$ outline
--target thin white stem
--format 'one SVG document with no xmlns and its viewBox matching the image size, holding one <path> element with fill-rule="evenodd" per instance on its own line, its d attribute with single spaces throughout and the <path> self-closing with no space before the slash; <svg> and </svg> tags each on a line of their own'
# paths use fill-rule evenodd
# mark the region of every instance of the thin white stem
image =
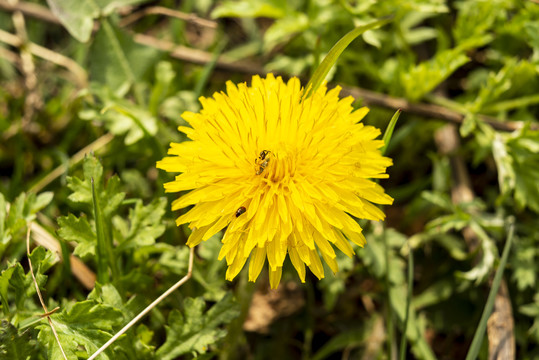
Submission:
<svg viewBox="0 0 539 360">
<path fill-rule="evenodd" d="M 148 306 L 127 324 L 99 349 L 87 360 L 93 360 L 120 337 L 122 335 L 131 327 L 136 323 L 164 299 L 190 279 L 192 275 L 193 262 L 194 256 L 194 248 L 191 248 L 190 250 L 188 270 L 187 274 L 180 280 L 166 291 Z"/>
<path fill-rule="evenodd" d="M 59 348 L 62 354 L 64 359 L 67 360 L 67 358 L 64 351 L 53 323 L 50 315 L 55 312 L 58 308 L 54 309 L 53 311 L 49 312 L 45 304 L 41 293 L 36 279 L 34 273 L 32 264 L 30 256 L 30 240 L 31 226 L 28 226 L 26 242 L 27 250 L 27 257 L 30 271 L 40 302 L 45 313 L 42 316 L 47 318 L 48 322 L 50 326 L 54 336 L 59 346 Z"/>
</svg>

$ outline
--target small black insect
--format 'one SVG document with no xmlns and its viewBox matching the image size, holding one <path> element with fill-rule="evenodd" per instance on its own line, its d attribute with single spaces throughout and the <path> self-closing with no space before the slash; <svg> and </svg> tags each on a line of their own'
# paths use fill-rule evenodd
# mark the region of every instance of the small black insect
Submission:
<svg viewBox="0 0 539 360">
<path fill-rule="evenodd" d="M 244 213 L 246 212 L 246 207 L 242 206 L 239 208 L 238 208 L 235 214 L 236 217 L 238 217 Z"/>
<path fill-rule="evenodd" d="M 266 150 L 262 150 L 259 155 L 259 159 L 262 160 L 264 160 L 269 153 L 271 153 L 271 151 Z"/>
</svg>

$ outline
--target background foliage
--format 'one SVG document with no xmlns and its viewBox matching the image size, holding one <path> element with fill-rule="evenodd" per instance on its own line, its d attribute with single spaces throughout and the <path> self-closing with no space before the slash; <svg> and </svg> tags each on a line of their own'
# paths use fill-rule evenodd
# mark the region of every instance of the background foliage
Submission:
<svg viewBox="0 0 539 360">
<path fill-rule="evenodd" d="M 0 2 L 0 293 L 2 320 L 0 327 L 0 359 L 61 359 L 60 352 L 39 302 L 27 262 L 25 236 L 29 223 L 38 224 L 53 245 L 32 232 L 38 245 L 29 256 L 48 309 L 61 308 L 51 316 L 68 359 L 87 358 L 129 320 L 187 272 L 187 228 L 177 228 L 162 186 L 171 176 L 155 169 L 155 162 L 163 157 L 169 142 L 186 140 L 175 128 L 184 123 L 179 114 L 200 109 L 197 98 L 224 89 L 225 80 L 248 81 L 251 73 L 274 72 L 307 80 L 326 53 L 346 32 L 375 19 L 393 14 L 393 21 L 356 39 L 341 56 L 328 78 L 330 85 L 341 84 L 349 91 L 366 88 L 386 102 L 359 97 L 356 104 L 370 103 L 372 110 L 365 121 L 384 129 L 395 110 L 405 104 L 417 106 L 402 114 L 387 152 L 395 164 L 382 184 L 395 199 L 385 223 L 362 223 L 369 244 L 354 259 L 338 258 L 341 271 L 319 282 L 311 278 L 302 286 L 292 272 L 285 272 L 281 289 L 269 293 L 263 275 L 255 286 L 242 277 L 233 283 L 224 281 L 224 263 L 216 261 L 220 245 L 218 236 L 199 246 L 192 278 L 105 352 L 102 359 L 247 358 L 385 358 L 404 336 L 407 340 L 406 356 L 421 359 L 457 359 L 465 356 L 477 326 L 506 237 L 505 223 L 510 215 L 515 218 L 516 234 L 504 278 L 513 315 L 517 359 L 539 359 L 539 260 L 539 134 L 536 120 L 539 113 L 539 5 L 533 1 L 460 1 L 420 0 L 398 1 L 300 0 L 178 1 L 112 0 Z M 406 264 L 411 249 L 415 256 L 412 303 L 406 330 Z M 458 137 L 448 136 L 446 111 L 458 120 Z M 93 153 L 81 161 L 76 153 L 89 144 Z M 456 138 L 458 142 L 450 151 L 444 150 L 444 143 Z M 487 340 L 478 356 L 487 358 Z M 265 320 L 255 320 L 260 313 L 269 315 Z"/>
</svg>

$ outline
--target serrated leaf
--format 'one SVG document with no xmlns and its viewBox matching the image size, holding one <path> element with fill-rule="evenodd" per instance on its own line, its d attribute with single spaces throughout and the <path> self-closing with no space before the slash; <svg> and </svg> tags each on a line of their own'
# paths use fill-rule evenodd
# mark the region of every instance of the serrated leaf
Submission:
<svg viewBox="0 0 539 360">
<path fill-rule="evenodd" d="M 16 269 L 16 265 L 12 265 L 6 269 L 1 272 L 0 277 L 0 299 L 2 304 L 2 308 L 4 313 L 5 314 L 9 313 L 8 292 L 9 283 L 13 273 Z"/>
<path fill-rule="evenodd" d="M 204 314 L 205 302 L 200 298 L 187 298 L 184 302 L 184 309 L 183 314 L 176 310 L 172 311 L 169 316 L 168 323 L 166 327 L 167 336 L 166 341 L 156 352 L 157 357 L 163 360 L 171 360 L 183 354 L 194 352 L 200 354 L 206 353 L 208 347 L 223 338 L 227 333 L 218 327 L 229 322 L 239 315 L 239 307 L 232 299 L 232 295 L 228 294 Z"/>
<path fill-rule="evenodd" d="M 35 353 L 35 344 L 28 329 L 24 331 L 20 332 L 12 324 L 5 320 L 2 320 L 0 327 L 0 359 L 21 360 L 25 360 L 33 354 Z"/>
<path fill-rule="evenodd" d="M 5 313 L 9 312 L 8 293 L 12 292 L 16 307 L 19 311 L 24 309 L 26 300 L 35 294 L 36 291 L 32 276 L 28 270 L 27 274 L 21 265 L 18 261 L 0 274 L 0 297 L 2 304 Z M 42 289 L 47 280 L 47 276 L 43 274 L 56 263 L 57 259 L 55 254 L 41 247 L 36 247 L 30 255 L 37 284 Z"/>
<path fill-rule="evenodd" d="M 496 134 L 492 146 L 492 150 L 498 171 L 498 179 L 500 188 L 502 195 L 507 196 L 513 195 L 518 208 L 522 209 L 528 207 L 539 214 L 539 188 L 537 185 L 539 182 L 539 152 L 537 152 L 537 144 L 539 141 L 539 131 L 534 131 L 524 128 L 517 132 L 512 134 Z"/>
<path fill-rule="evenodd" d="M 91 179 L 93 179 L 98 197 L 99 204 L 103 211 L 104 217 L 110 219 L 125 197 L 125 193 L 120 192 L 121 184 L 119 178 L 115 175 L 108 180 L 106 188 L 103 183 L 103 168 L 99 161 L 93 156 L 87 156 L 84 160 L 83 164 L 84 176 L 84 180 L 77 177 L 67 177 L 68 186 L 72 192 L 67 199 L 76 203 L 84 204 L 87 211 L 91 211 L 93 207 Z"/>
<path fill-rule="evenodd" d="M 453 73 L 457 69 L 468 62 L 469 58 L 463 54 L 463 49 L 452 49 L 439 52 L 431 59 L 421 63 L 409 69 L 408 71 L 401 74 L 401 83 L 405 91 L 406 96 L 411 100 L 416 101 L 420 99 L 426 94 L 433 90 Z"/>
<path fill-rule="evenodd" d="M 58 220 L 59 227 L 58 234 L 67 241 L 73 241 L 77 243 L 74 252 L 74 254 L 83 258 L 87 256 L 95 256 L 96 234 L 85 217 L 77 218 L 72 214 L 70 214 L 66 217 L 59 217 Z"/>
<path fill-rule="evenodd" d="M 114 326 L 122 325 L 123 316 L 122 312 L 108 305 L 98 303 L 94 300 L 87 300 L 74 303 L 70 303 L 63 306 L 61 312 L 50 315 L 53 321 L 60 341 L 65 352 L 69 359 L 76 359 L 81 347 L 83 347 L 87 355 L 91 355 L 112 336 Z M 62 359 L 58 346 L 48 323 L 44 322 L 36 327 L 40 330 L 38 337 L 39 341 L 48 345 L 48 351 L 49 359 Z M 110 350 L 106 350 L 99 359 L 113 359 L 112 355 Z"/>
<path fill-rule="evenodd" d="M 121 252 L 129 249 L 152 245 L 155 243 L 155 239 L 162 235 L 165 231 L 165 227 L 162 223 L 161 220 L 165 212 L 166 205 L 167 203 L 166 198 L 157 198 L 148 205 L 144 207 L 141 200 L 137 200 L 136 203 L 135 208 L 130 209 L 129 216 L 129 220 L 130 226 L 128 231 L 121 235 L 123 235 L 119 245 L 116 249 L 117 252 Z"/>
</svg>

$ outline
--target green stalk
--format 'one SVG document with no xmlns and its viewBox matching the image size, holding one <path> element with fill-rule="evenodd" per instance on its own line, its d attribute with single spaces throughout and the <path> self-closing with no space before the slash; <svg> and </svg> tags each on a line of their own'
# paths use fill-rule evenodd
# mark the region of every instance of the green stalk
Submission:
<svg viewBox="0 0 539 360">
<path fill-rule="evenodd" d="M 112 249 L 112 241 L 110 234 L 107 230 L 108 227 L 104 220 L 102 210 L 95 191 L 94 181 L 91 177 L 92 196 L 94 211 L 94 217 L 96 225 L 96 230 L 97 242 L 96 246 L 97 268 L 97 279 L 99 283 L 104 284 L 109 283 L 108 264 L 111 268 L 113 277 L 117 279 L 118 272 Z"/>
<path fill-rule="evenodd" d="M 412 297 L 413 283 L 413 274 L 414 264 L 413 251 L 411 247 L 410 248 L 408 258 L 408 276 L 407 280 L 408 284 L 407 295 L 405 316 L 400 347 L 400 360 L 405 360 L 406 349 L 407 343 L 407 331 L 409 319 L 409 315 Z"/>
<path fill-rule="evenodd" d="M 395 112 L 389 123 L 383 136 L 384 145 L 380 150 L 382 155 L 384 155 L 386 151 L 390 141 L 396 124 L 398 120 L 401 113 L 400 109 Z"/>
<path fill-rule="evenodd" d="M 510 219 L 509 231 L 500 262 L 493 281 L 491 289 L 489 293 L 485 307 L 478 326 L 475 333 L 469 350 L 466 357 L 466 360 L 474 360 L 477 358 L 487 326 L 487 322 L 493 308 L 496 295 L 500 286 L 503 274 L 513 240 L 514 230 L 514 219 Z"/>
<path fill-rule="evenodd" d="M 391 283 L 390 285 L 389 273 L 390 269 L 389 262 L 390 264 L 389 247 L 387 242 L 387 238 L 385 230 L 384 231 L 383 238 L 385 258 L 386 265 L 385 278 L 385 283 L 387 295 L 387 316 L 386 321 L 387 343 L 387 359 L 390 360 L 394 358 L 392 355 L 393 351 L 392 350 L 394 339 L 393 309 L 391 304 L 390 293 Z"/>
</svg>

